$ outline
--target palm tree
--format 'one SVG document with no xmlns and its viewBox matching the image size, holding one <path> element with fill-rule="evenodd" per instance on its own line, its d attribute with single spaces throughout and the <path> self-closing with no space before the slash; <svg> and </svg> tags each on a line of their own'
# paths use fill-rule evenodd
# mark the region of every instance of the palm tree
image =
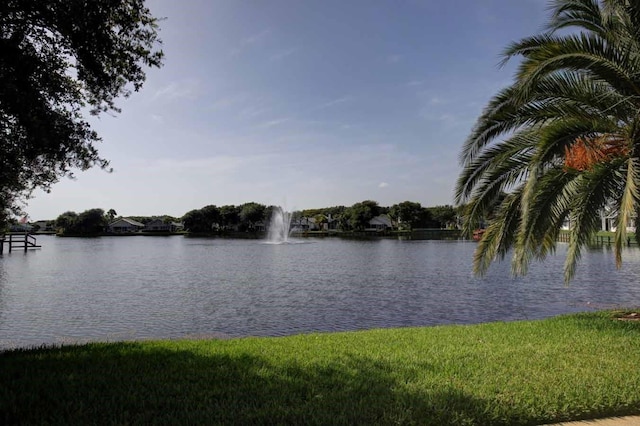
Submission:
<svg viewBox="0 0 640 426">
<path fill-rule="evenodd" d="M 117 213 L 114 209 L 110 209 L 107 213 L 107 215 L 109 222 L 112 222 L 117 215 Z"/>
<path fill-rule="evenodd" d="M 564 273 L 566 283 L 572 278 L 582 251 L 600 225 L 599 213 L 606 205 L 618 213 L 615 241 L 616 264 L 620 267 L 622 247 L 633 215 L 638 213 L 640 174 L 640 2 L 629 0 L 556 0 L 550 4 L 552 13 L 545 33 L 512 43 L 505 51 L 504 62 L 517 56 L 522 58 L 513 84 L 495 95 L 479 118 L 461 153 L 462 170 L 456 186 L 456 202 L 467 203 L 465 226 L 468 233 L 479 218 L 493 216 L 474 255 L 474 270 L 480 274 L 484 273 L 494 259 L 503 259 L 512 250 L 512 270 L 515 275 L 525 274 L 531 260 L 542 259 L 555 250 L 557 238 L 564 220 L 569 219 L 572 225 Z M 494 202 L 502 191 L 507 194 L 500 203 Z"/>
</svg>

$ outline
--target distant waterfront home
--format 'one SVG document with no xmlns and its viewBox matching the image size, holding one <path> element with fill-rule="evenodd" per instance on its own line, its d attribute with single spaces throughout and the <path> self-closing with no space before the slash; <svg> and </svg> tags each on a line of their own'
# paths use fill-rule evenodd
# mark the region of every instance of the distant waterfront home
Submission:
<svg viewBox="0 0 640 426">
<path fill-rule="evenodd" d="M 338 226 L 338 220 L 333 218 L 329 213 L 328 215 L 324 215 L 324 222 L 317 223 L 315 218 L 308 218 L 309 224 L 309 230 L 321 231 L 336 230 Z"/>
<path fill-rule="evenodd" d="M 391 219 L 388 215 L 380 215 L 370 220 L 368 226 L 367 230 L 374 230 L 378 231 L 391 230 L 393 227 Z"/>
<path fill-rule="evenodd" d="M 338 219 L 333 218 L 331 214 L 327 214 L 329 215 L 326 215 L 327 222 L 325 225 L 325 229 L 330 230 L 337 230 L 338 228 L 339 223 Z"/>
<path fill-rule="evenodd" d="M 9 228 L 10 233 L 11 232 L 30 232 L 33 230 L 33 226 L 29 224 L 24 224 L 20 223 L 18 224 L 11 224 Z"/>
<path fill-rule="evenodd" d="M 144 231 L 151 232 L 170 232 L 171 230 L 171 225 L 168 223 L 163 222 L 161 219 L 154 219 L 146 224 L 144 228 Z"/>
<path fill-rule="evenodd" d="M 146 232 L 175 232 L 180 231 L 184 229 L 184 225 L 182 223 L 172 222 L 166 223 L 160 219 L 154 219 L 146 224 L 143 230 Z"/>
<path fill-rule="evenodd" d="M 602 212 L 600 217 L 601 219 L 601 230 L 606 231 L 616 232 L 617 226 L 617 213 Z M 636 222 L 637 218 L 633 214 L 626 229 L 627 232 L 636 232 Z"/>
<path fill-rule="evenodd" d="M 128 233 L 137 232 L 144 229 L 145 225 L 139 222 L 132 219 L 122 218 L 115 221 L 108 225 L 108 231 L 114 233 Z"/>
<path fill-rule="evenodd" d="M 601 223 L 601 231 L 605 231 L 616 232 L 617 213 L 610 208 L 606 207 L 599 212 Z M 635 214 L 632 214 L 630 220 L 626 229 L 627 232 L 636 232 L 637 220 L 638 220 Z M 570 230 L 572 227 L 571 222 L 569 218 L 567 218 L 562 225 L 561 229 L 566 230 Z"/>
<path fill-rule="evenodd" d="M 304 232 L 309 230 L 309 223 L 307 218 L 300 218 L 298 219 L 292 219 L 290 224 L 290 228 L 291 232 Z"/>
<path fill-rule="evenodd" d="M 32 222 L 31 225 L 33 226 L 34 230 L 41 231 L 55 231 L 54 227 L 53 226 L 53 221 L 41 220 L 40 221 Z"/>
</svg>

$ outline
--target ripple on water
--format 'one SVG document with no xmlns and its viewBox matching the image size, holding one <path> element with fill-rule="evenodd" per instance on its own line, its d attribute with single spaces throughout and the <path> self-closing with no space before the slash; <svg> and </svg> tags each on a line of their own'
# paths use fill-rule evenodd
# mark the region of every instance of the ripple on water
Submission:
<svg viewBox="0 0 640 426">
<path fill-rule="evenodd" d="M 528 276 L 516 279 L 510 276 L 508 263 L 494 264 L 485 278 L 475 278 L 470 269 L 475 244 L 466 242 L 377 240 L 291 239 L 289 244 L 280 244 L 283 250 L 268 247 L 264 241 L 211 238 L 116 238 L 84 239 L 41 237 L 43 249 L 25 254 L 0 257 L 0 347 L 21 346 L 102 340 L 130 340 L 203 336 L 276 336 L 308 332 L 343 331 L 385 327 L 416 326 L 541 318 L 563 313 L 603 307 L 640 306 L 640 250 L 626 250 L 622 269 L 616 270 L 611 249 L 586 251 L 572 286 L 565 287 L 561 277 L 565 246 L 559 246 L 558 254 L 550 257 L 542 264 L 532 264 Z"/>
</svg>

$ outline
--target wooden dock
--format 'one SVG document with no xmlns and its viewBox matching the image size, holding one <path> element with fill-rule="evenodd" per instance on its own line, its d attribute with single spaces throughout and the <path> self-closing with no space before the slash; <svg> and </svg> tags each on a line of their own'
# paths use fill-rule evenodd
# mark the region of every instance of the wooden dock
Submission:
<svg viewBox="0 0 640 426">
<path fill-rule="evenodd" d="M 19 249 L 25 252 L 30 249 L 34 249 L 41 248 L 41 246 L 37 244 L 36 238 L 32 234 L 26 233 L 11 233 L 0 235 L 0 255 L 2 255 L 5 248 L 5 243 L 7 246 L 9 254 L 15 249 Z"/>
</svg>

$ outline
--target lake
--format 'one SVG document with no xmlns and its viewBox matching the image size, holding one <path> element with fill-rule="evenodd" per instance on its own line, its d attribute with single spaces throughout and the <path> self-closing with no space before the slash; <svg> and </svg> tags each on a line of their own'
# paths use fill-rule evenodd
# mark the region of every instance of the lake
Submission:
<svg viewBox="0 0 640 426">
<path fill-rule="evenodd" d="M 564 313 L 596 309 L 640 306 L 640 249 L 625 249 L 623 268 L 616 270 L 612 249 L 605 246 L 585 252 L 574 281 L 568 288 L 563 285 L 562 268 L 566 246 L 560 243 L 556 255 L 532 266 L 527 277 L 515 279 L 510 276 L 508 262 L 495 264 L 485 278 L 474 277 L 471 268 L 474 241 L 396 240 L 302 239 L 297 244 L 271 245 L 252 239 L 165 237 L 106 237 L 91 239 L 38 236 L 41 250 L 0 255 L 0 348 L 93 341 L 107 341 L 156 338 L 269 336 L 390 327 L 424 326 L 542 318 Z"/>
</svg>

